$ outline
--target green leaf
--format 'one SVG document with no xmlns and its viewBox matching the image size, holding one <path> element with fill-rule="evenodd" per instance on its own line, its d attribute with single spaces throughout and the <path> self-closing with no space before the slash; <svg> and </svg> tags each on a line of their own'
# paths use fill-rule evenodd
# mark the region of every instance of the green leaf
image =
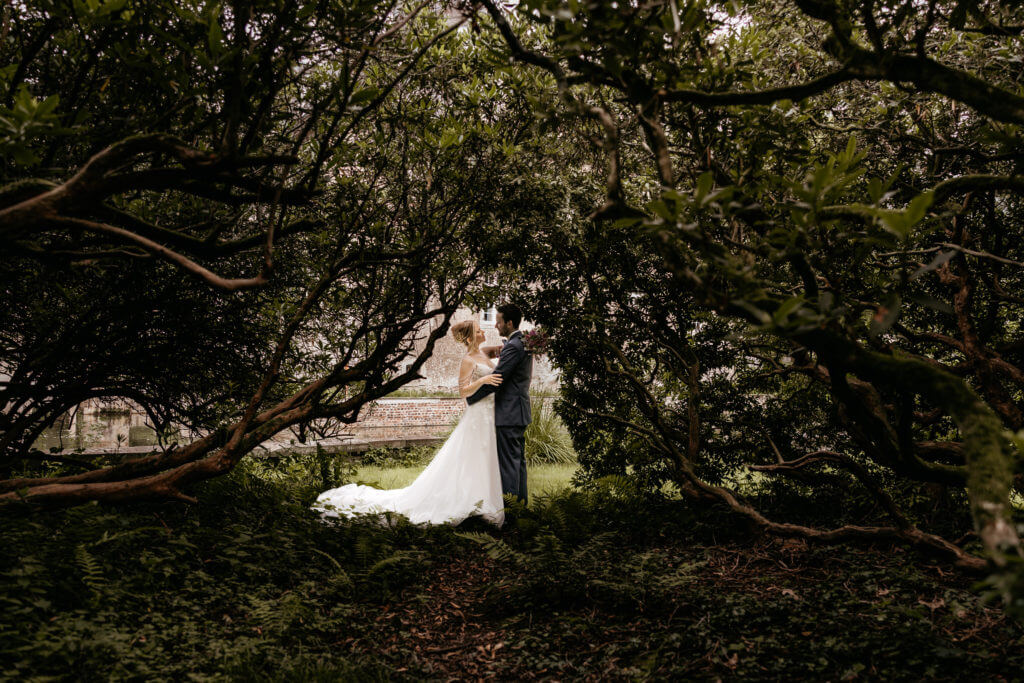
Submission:
<svg viewBox="0 0 1024 683">
<path fill-rule="evenodd" d="M 879 210 L 877 214 L 879 222 L 884 230 L 903 240 L 907 239 L 912 226 L 907 222 L 905 212 L 896 210 Z"/>
<path fill-rule="evenodd" d="M 855 136 L 851 135 L 847 143 L 844 154 L 844 158 L 848 160 L 852 160 L 856 153 L 857 147 L 857 141 Z"/>
<path fill-rule="evenodd" d="M 655 200 L 647 205 L 648 210 L 667 221 L 675 221 L 675 215 L 664 201 L 660 200 Z"/>
<path fill-rule="evenodd" d="M 914 225 L 922 219 L 933 201 L 934 196 L 932 191 L 928 191 L 916 197 L 911 201 L 906 210 L 906 219 L 909 226 Z"/>
<path fill-rule="evenodd" d="M 119 12 L 126 6 L 128 0 L 109 0 L 99 7 L 95 13 L 96 16 L 100 17 Z"/>
<path fill-rule="evenodd" d="M 803 304 L 804 300 L 802 297 L 792 297 L 780 305 L 773 314 L 773 318 L 776 324 L 783 324 L 789 316 Z"/>
<path fill-rule="evenodd" d="M 713 178 L 711 172 L 709 171 L 701 174 L 696 184 L 694 195 L 695 202 L 699 204 L 703 203 L 703 199 L 709 194 L 713 186 Z"/>
<path fill-rule="evenodd" d="M 220 9 L 218 3 L 211 11 L 209 17 L 209 23 L 207 37 L 208 46 L 211 54 L 215 59 L 219 59 L 224 52 L 224 36 L 219 19 Z"/>
<path fill-rule="evenodd" d="M 372 87 L 368 87 L 353 93 L 348 102 L 349 106 L 356 106 L 371 101 L 377 97 L 379 93 L 379 89 Z"/>
<path fill-rule="evenodd" d="M 733 299 L 730 303 L 743 309 L 749 312 L 763 325 L 770 325 L 772 322 L 772 316 L 762 309 L 743 299 Z"/>
<path fill-rule="evenodd" d="M 873 203 L 878 203 L 884 192 L 882 181 L 877 178 L 870 178 L 868 181 L 868 192 Z"/>
<path fill-rule="evenodd" d="M 909 294 L 907 298 L 915 303 L 925 306 L 939 312 L 949 314 L 953 314 L 954 310 L 949 304 L 938 299 L 930 295 L 922 293 Z"/>
</svg>

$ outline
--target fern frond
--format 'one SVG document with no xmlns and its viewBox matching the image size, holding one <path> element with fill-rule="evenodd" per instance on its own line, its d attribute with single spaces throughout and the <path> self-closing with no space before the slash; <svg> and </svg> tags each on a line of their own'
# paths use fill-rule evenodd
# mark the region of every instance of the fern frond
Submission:
<svg viewBox="0 0 1024 683">
<path fill-rule="evenodd" d="M 84 544 L 78 544 L 74 551 L 75 562 L 79 570 L 81 580 L 90 590 L 95 595 L 100 594 L 106 586 L 106 579 L 102 567 L 98 561 L 89 553 Z"/>
<path fill-rule="evenodd" d="M 367 576 L 372 576 L 387 568 L 407 562 L 419 562 L 422 558 L 422 553 L 418 551 L 399 550 L 394 552 L 389 556 L 378 561 L 371 566 L 367 572 Z"/>
<path fill-rule="evenodd" d="M 462 537 L 477 543 L 483 546 L 486 553 L 490 558 L 501 561 L 509 561 L 521 565 L 525 564 L 528 559 L 526 555 L 516 550 L 500 539 L 491 536 L 482 532 L 455 532 L 455 535 Z"/>
</svg>

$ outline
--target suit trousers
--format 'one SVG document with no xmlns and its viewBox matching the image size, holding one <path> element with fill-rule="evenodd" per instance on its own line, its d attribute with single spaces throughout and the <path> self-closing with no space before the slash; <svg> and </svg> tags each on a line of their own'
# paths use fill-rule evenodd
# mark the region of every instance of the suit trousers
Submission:
<svg viewBox="0 0 1024 683">
<path fill-rule="evenodd" d="M 503 494 L 513 494 L 525 504 L 527 500 L 527 474 L 524 451 L 525 445 L 524 435 L 526 426 L 498 426 L 496 430 L 498 459 Z"/>
</svg>

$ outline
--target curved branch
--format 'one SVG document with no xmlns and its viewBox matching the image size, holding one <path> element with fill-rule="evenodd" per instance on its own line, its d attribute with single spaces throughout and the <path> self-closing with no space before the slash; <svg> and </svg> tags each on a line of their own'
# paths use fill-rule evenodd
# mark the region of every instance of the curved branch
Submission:
<svg viewBox="0 0 1024 683">
<path fill-rule="evenodd" d="M 265 253 L 265 267 L 255 278 L 228 279 L 219 276 L 185 256 L 157 242 L 153 238 L 200 247 L 204 250 L 227 251 L 248 247 L 250 240 L 245 239 L 223 245 L 206 244 L 188 236 L 151 225 L 135 217 L 102 204 L 106 196 L 132 189 L 175 189 L 229 203 L 260 201 L 259 195 L 266 192 L 274 204 L 298 201 L 305 195 L 286 188 L 267 186 L 259 181 L 241 176 L 224 175 L 223 170 L 249 167 L 265 167 L 294 164 L 298 160 L 293 156 L 269 155 L 233 158 L 192 148 L 173 136 L 159 133 L 129 137 L 93 155 L 67 182 L 54 186 L 41 183 L 4 188 L 4 194 L 15 199 L 17 203 L 0 209 L 0 235 L 15 236 L 57 224 L 118 237 L 133 243 L 204 280 L 213 287 L 230 291 L 263 285 L 269 276 L 269 259 Z M 155 168 L 110 175 L 142 155 L 155 152 L 167 154 L 181 163 L 185 168 Z M 69 215 L 83 211 L 116 216 L 142 235 L 128 229 Z M 196 174 L 235 187 L 241 187 L 257 194 L 240 196 L 195 180 Z M 259 236 L 255 243 L 271 244 L 273 230 Z M 28 189 L 37 190 L 26 197 Z"/>
<path fill-rule="evenodd" d="M 669 90 L 664 92 L 662 99 L 667 102 L 675 102 L 705 107 L 715 107 L 745 105 L 766 105 L 785 99 L 798 101 L 824 92 L 844 82 L 859 80 L 858 76 L 844 67 L 805 83 L 757 91 L 741 92 L 709 92 L 687 89 Z"/>
<path fill-rule="evenodd" d="M 973 174 L 950 179 L 937 184 L 934 188 L 934 200 L 937 204 L 953 196 L 970 192 L 989 191 L 1013 191 L 1019 193 L 1024 193 L 1024 176 L 1019 175 L 1009 176 L 1003 176 L 991 174 Z"/>
<path fill-rule="evenodd" d="M 522 44 L 498 7 L 490 0 L 482 0 L 483 5 L 494 22 L 512 53 L 513 59 L 544 69 L 555 78 L 560 98 L 575 111 L 597 121 L 602 127 L 605 133 L 602 146 L 608 157 L 608 167 L 606 183 L 606 203 L 592 214 L 591 218 L 610 217 L 615 211 L 625 209 L 625 194 L 622 188 L 620 173 L 621 163 L 619 155 L 619 130 L 612 115 L 602 107 L 586 104 L 577 100 L 570 91 L 565 71 L 556 61 L 538 53 L 526 49 Z"/>
<path fill-rule="evenodd" d="M 142 236 L 125 229 L 102 223 L 76 218 L 57 218 L 52 221 L 60 224 L 82 228 L 92 232 L 115 235 L 138 245 L 157 256 L 200 278 L 213 287 L 227 291 L 236 291 L 250 288 L 265 284 L 268 280 L 264 269 L 256 277 L 233 279 L 220 276 L 181 254 Z"/>
<path fill-rule="evenodd" d="M 870 52 L 858 50 L 849 67 L 854 74 L 865 80 L 887 80 L 893 82 L 911 82 L 923 91 L 943 95 L 952 100 L 964 103 L 979 112 L 1001 122 L 1019 124 L 1024 123 L 1024 99 L 1007 90 L 994 86 L 970 73 L 949 67 L 926 57 L 904 55 L 880 56 Z"/>
<path fill-rule="evenodd" d="M 871 477 L 868 471 L 859 463 L 845 455 L 837 452 L 826 450 L 818 450 L 791 461 L 783 461 L 769 465 L 749 465 L 751 470 L 766 472 L 789 472 L 798 470 L 809 465 L 821 462 L 826 462 L 838 465 L 850 471 L 885 509 L 899 528 L 905 529 L 913 526 L 893 500 Z"/>
<path fill-rule="evenodd" d="M 816 351 L 830 366 L 842 368 L 863 378 L 904 391 L 923 391 L 950 414 L 963 436 L 963 450 L 966 463 L 967 486 L 972 512 L 980 535 L 994 563 L 1004 565 L 1006 549 L 1019 553 L 1021 543 L 1011 520 L 1010 490 L 1013 482 L 1013 457 L 1000 419 L 986 403 L 961 379 L 928 363 L 912 358 L 901 358 L 863 349 L 853 342 L 823 330 L 799 335 L 797 339 Z"/>
<path fill-rule="evenodd" d="M 874 527 L 847 525 L 827 530 L 818 529 L 797 524 L 775 522 L 765 517 L 753 507 L 739 501 L 732 492 L 725 488 L 708 484 L 695 475 L 692 470 L 684 472 L 684 481 L 697 491 L 702 499 L 722 502 L 734 511 L 746 517 L 768 532 L 786 537 L 797 537 L 817 542 L 836 543 L 850 540 L 871 541 L 889 540 L 906 542 L 921 550 L 947 558 L 962 569 L 973 572 L 983 572 L 987 565 L 984 560 L 967 553 L 952 543 L 932 534 L 925 533 L 914 527 Z"/>
</svg>

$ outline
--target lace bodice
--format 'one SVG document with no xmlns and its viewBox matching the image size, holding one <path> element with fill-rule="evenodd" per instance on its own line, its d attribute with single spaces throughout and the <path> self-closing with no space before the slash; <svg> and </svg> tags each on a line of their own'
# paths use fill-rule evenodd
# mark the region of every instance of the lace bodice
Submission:
<svg viewBox="0 0 1024 683">
<path fill-rule="evenodd" d="M 488 364 L 476 362 L 472 373 L 472 381 L 475 381 L 493 372 L 493 368 Z"/>
</svg>

